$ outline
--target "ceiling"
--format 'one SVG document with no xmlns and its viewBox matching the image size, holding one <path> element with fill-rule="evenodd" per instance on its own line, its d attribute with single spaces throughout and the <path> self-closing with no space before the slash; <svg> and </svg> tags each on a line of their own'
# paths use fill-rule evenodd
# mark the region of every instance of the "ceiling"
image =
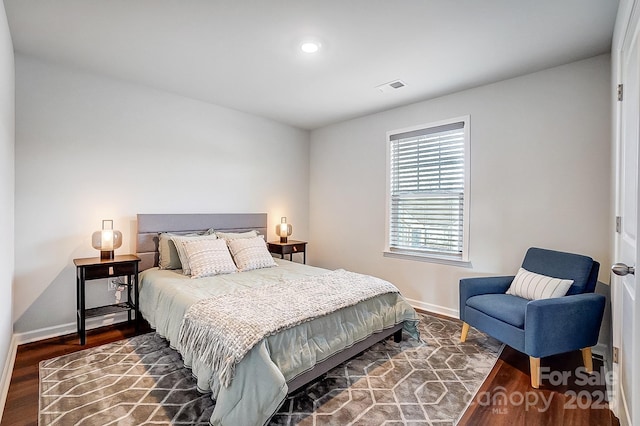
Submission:
<svg viewBox="0 0 640 426">
<path fill-rule="evenodd" d="M 133 82 L 272 119 L 304 129 L 314 129 L 324 125 L 439 96 L 609 52 L 618 0 L 198 0 L 4 0 L 15 51 L 67 66 Z M 298 44 L 310 35 L 323 43 L 319 53 L 312 55 L 301 52 Z M 382 93 L 375 86 L 401 78 L 407 87 Z"/>
</svg>

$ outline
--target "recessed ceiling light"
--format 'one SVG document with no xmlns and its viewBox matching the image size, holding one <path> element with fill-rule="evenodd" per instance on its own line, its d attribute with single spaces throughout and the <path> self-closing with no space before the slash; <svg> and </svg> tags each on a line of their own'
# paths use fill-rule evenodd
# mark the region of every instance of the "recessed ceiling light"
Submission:
<svg viewBox="0 0 640 426">
<path fill-rule="evenodd" d="M 307 42 L 303 42 L 300 46 L 300 49 L 304 52 L 309 54 L 318 52 L 321 46 L 322 45 L 318 42 L 312 41 L 305 41 Z"/>
</svg>

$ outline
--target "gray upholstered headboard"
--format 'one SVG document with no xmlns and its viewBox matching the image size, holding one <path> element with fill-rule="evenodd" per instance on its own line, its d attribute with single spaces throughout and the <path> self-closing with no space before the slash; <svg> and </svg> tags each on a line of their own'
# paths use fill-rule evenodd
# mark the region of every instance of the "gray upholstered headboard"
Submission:
<svg viewBox="0 0 640 426">
<path fill-rule="evenodd" d="M 241 232 L 251 230 L 255 230 L 266 238 L 267 234 L 267 213 L 249 213 L 247 214 L 137 214 L 137 227 L 136 254 L 141 258 L 140 271 L 157 266 L 159 257 L 158 249 L 159 233 L 168 232 L 179 234 L 184 233 L 205 231 L 211 228 L 223 232 Z"/>
</svg>

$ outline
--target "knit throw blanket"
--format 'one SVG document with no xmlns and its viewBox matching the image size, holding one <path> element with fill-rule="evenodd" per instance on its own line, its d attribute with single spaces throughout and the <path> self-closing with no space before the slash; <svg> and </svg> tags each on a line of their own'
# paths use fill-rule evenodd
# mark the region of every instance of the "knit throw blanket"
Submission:
<svg viewBox="0 0 640 426">
<path fill-rule="evenodd" d="M 399 290 L 389 282 L 374 277 L 341 270 L 337 270 L 326 274 L 273 284 L 262 287 L 243 290 L 198 301 L 189 308 L 182 322 L 179 337 L 180 349 L 192 353 L 213 371 L 218 380 L 217 386 L 229 386 L 233 378 L 236 366 L 250 350 L 264 338 L 313 319 L 386 293 L 395 293 Z"/>
</svg>

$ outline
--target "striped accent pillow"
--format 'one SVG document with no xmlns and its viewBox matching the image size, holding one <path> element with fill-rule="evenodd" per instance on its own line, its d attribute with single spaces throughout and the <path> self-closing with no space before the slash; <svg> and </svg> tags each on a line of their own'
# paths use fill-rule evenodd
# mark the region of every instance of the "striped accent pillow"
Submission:
<svg viewBox="0 0 640 426">
<path fill-rule="evenodd" d="M 221 239 L 201 239 L 188 241 L 183 243 L 184 248 L 188 257 L 191 270 L 191 278 L 199 278 L 221 274 L 236 273 L 237 269 L 230 254 L 225 241 Z"/>
<path fill-rule="evenodd" d="M 182 265 L 178 251 L 175 243 L 171 238 L 175 236 L 180 237 L 192 237 L 213 235 L 216 231 L 214 229 L 210 229 L 201 233 L 173 234 L 175 233 L 160 233 L 158 245 L 159 258 L 158 265 L 159 269 L 182 269 Z"/>
<path fill-rule="evenodd" d="M 189 261 L 188 256 L 186 252 L 185 247 L 186 242 L 202 240 L 214 240 L 218 237 L 214 234 L 212 235 L 206 235 L 188 236 L 174 235 L 169 238 L 174 242 L 181 264 L 182 270 L 184 275 L 191 275 L 191 270 Z"/>
<path fill-rule="evenodd" d="M 230 240 L 227 242 L 235 263 L 240 271 L 245 271 L 276 266 L 277 264 L 268 250 L 265 241 L 260 237 L 242 238 Z"/>
<path fill-rule="evenodd" d="M 573 283 L 573 280 L 555 278 L 534 273 L 520 268 L 506 293 L 531 300 L 535 300 L 561 297 L 565 295 Z"/>
</svg>

